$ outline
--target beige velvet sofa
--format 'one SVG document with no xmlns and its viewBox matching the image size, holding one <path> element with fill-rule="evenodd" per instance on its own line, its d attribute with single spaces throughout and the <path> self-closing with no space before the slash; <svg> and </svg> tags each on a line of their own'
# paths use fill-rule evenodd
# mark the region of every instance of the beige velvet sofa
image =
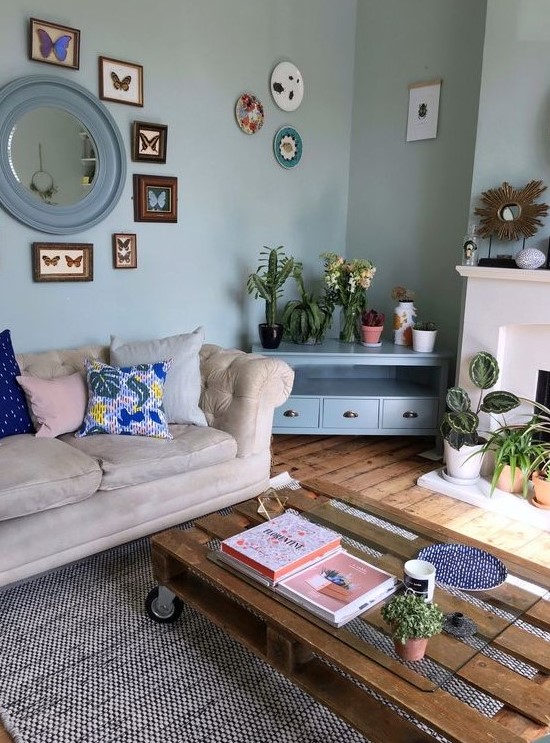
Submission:
<svg viewBox="0 0 550 743">
<path fill-rule="evenodd" d="M 186 521 L 255 496 L 267 488 L 270 474 L 270 451 L 273 411 L 289 397 L 293 381 L 293 370 L 281 360 L 205 344 L 200 349 L 201 392 L 200 405 L 209 425 L 169 425 L 173 438 L 169 441 L 137 436 L 96 435 L 77 438 L 71 433 L 55 438 L 40 438 L 30 434 L 8 436 L 0 440 L 0 586 L 18 581 L 125 542 Z M 22 373 L 50 379 L 84 370 L 84 359 L 93 357 L 109 363 L 109 347 L 91 346 L 73 349 L 16 356 Z"/>
</svg>

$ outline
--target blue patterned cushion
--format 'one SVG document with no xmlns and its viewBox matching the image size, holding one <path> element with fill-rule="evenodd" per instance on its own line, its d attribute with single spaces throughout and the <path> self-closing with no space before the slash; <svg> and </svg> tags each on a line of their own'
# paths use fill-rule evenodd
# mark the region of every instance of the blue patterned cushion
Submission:
<svg viewBox="0 0 550 743">
<path fill-rule="evenodd" d="M 11 435 L 35 432 L 29 414 L 24 393 L 16 380 L 16 376 L 20 375 L 20 369 L 16 360 L 12 344 L 10 331 L 7 329 L 0 333 L 0 439 Z"/>
<path fill-rule="evenodd" d="M 172 360 L 150 364 L 142 364 L 129 367 L 113 367 L 96 360 L 85 360 L 87 374 L 89 398 L 85 417 L 81 427 L 76 436 L 80 437 L 92 434 L 119 434 L 144 436 L 171 439 L 163 406 L 164 381 Z"/>
</svg>

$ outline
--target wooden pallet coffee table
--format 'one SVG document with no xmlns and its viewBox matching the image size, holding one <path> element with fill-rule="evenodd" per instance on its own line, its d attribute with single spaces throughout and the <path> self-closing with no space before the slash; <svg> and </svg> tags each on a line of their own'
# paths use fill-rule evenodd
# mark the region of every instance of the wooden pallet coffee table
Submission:
<svg viewBox="0 0 550 743">
<path fill-rule="evenodd" d="M 503 707 L 490 719 L 447 691 L 423 680 L 415 670 L 365 642 L 352 640 L 346 627 L 333 628 L 261 587 L 216 563 L 211 552 L 212 539 L 221 540 L 259 522 L 255 499 L 235 507 L 228 515 L 213 514 L 197 520 L 191 529 L 166 531 L 151 538 L 154 578 L 168 595 L 174 594 L 201 613 L 375 743 L 433 743 L 434 737 L 428 730 L 436 731 L 454 743 L 526 743 L 547 731 L 550 723 L 550 642 L 527 631 L 522 623 L 491 617 L 469 605 L 492 647 L 536 668 L 535 678 L 527 679 L 489 655 L 465 649 L 462 642 L 444 633 L 430 640 L 428 650 L 433 659 L 457 679 L 501 702 Z M 415 525 L 409 525 L 419 538 L 413 542 L 383 530 L 378 526 L 346 515 L 332 516 L 330 498 L 301 489 L 286 491 L 288 505 L 376 548 L 382 555 L 375 562 L 399 575 L 404 561 L 416 555 L 419 547 L 434 541 Z M 517 608 L 525 598 L 522 588 L 506 585 L 498 594 L 498 603 L 542 631 L 550 631 L 550 602 L 541 598 L 526 610 Z M 435 599 L 446 612 L 462 609 L 461 600 L 437 588 Z M 377 606 L 358 620 L 376 628 L 382 626 Z M 413 720 L 423 723 L 429 730 L 420 729 Z"/>
</svg>

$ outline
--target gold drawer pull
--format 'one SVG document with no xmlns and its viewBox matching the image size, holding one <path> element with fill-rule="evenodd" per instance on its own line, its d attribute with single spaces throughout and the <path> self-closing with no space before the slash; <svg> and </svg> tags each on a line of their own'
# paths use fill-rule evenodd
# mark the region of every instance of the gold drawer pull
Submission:
<svg viewBox="0 0 550 743">
<path fill-rule="evenodd" d="M 409 410 L 404 412 L 402 417 L 407 419 L 411 419 L 419 417 L 417 412 L 412 410 Z"/>
<path fill-rule="evenodd" d="M 360 417 L 358 413 L 354 411 L 349 410 L 345 412 L 344 411 L 343 416 L 344 418 L 348 418 L 352 419 Z"/>
<path fill-rule="evenodd" d="M 289 418 L 299 417 L 299 413 L 297 411 L 290 409 L 288 410 L 286 410 L 283 414 L 284 417 L 291 417 Z"/>
</svg>

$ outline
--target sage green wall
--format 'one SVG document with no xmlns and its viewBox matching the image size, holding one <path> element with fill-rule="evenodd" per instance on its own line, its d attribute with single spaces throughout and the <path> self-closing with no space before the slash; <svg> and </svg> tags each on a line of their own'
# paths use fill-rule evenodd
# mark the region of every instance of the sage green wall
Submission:
<svg viewBox="0 0 550 743">
<path fill-rule="evenodd" d="M 121 200 L 109 217 L 93 228 L 61 239 L 65 241 L 94 243 L 94 281 L 90 283 L 33 283 L 31 276 L 31 242 L 59 241 L 59 237 L 33 231 L 0 210 L 0 329 L 11 327 L 16 350 L 24 351 L 108 341 L 111 333 L 130 338 L 166 335 L 205 325 L 207 341 L 247 347 L 263 314 L 263 304 L 248 297 L 245 287 L 246 275 L 256 268 L 260 247 L 282 245 L 313 269 L 322 250 L 345 250 L 355 39 L 356 0 L 177 0 L 117 2 L 110 0 L 50 0 L 46 3 L 4 3 L 0 31 L 0 86 L 24 75 L 49 74 L 75 81 L 97 94 L 99 54 L 144 65 L 144 108 L 105 102 L 120 127 L 128 152 L 128 177 Z M 27 60 L 28 17 L 36 17 L 81 29 L 81 58 L 78 72 Z M 131 173 L 155 173 L 179 178 L 179 219 L 177 224 L 146 224 L 133 222 Z M 168 124 L 168 160 L 164 166 L 129 161 L 130 130 L 133 120 Z M 268 81 L 275 63 L 290 58 L 302 71 L 305 83 L 304 101 L 297 111 L 285 114 L 271 100 Z M 272 143 L 275 132 L 284 124 L 295 125 L 302 135 L 305 150 L 301 164 L 293 170 L 283 170 L 273 158 Z M 234 107 L 238 95 L 247 90 L 261 97 L 267 117 L 259 134 L 245 136 L 235 124 Z M 112 269 L 111 234 L 122 231 L 138 233 L 138 270 Z"/>
<path fill-rule="evenodd" d="M 415 289 L 419 316 L 436 321 L 440 328 L 439 345 L 456 350 L 460 312 L 461 280 L 454 267 L 461 261 L 461 245 L 467 225 L 475 140 L 486 3 L 480 0 L 359 0 L 358 8 L 347 252 L 349 256 L 368 257 L 377 265 L 377 273 L 369 294 L 369 305 L 390 313 L 395 303 L 389 298 L 393 285 L 403 285 Z M 405 142 L 409 84 L 442 78 L 437 139 L 412 142 Z M 391 327 L 385 334 L 391 338 Z"/>
</svg>

